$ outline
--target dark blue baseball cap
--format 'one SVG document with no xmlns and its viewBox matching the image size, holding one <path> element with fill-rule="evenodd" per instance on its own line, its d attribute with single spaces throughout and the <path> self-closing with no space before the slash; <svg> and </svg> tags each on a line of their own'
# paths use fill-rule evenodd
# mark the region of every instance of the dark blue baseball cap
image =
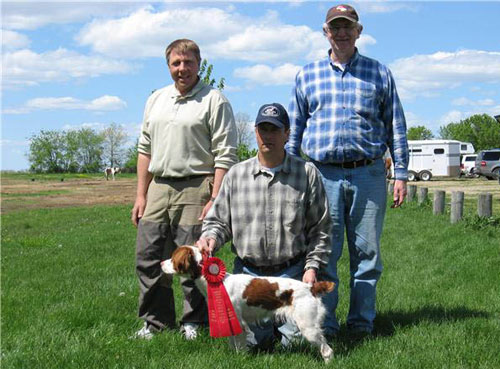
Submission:
<svg viewBox="0 0 500 369">
<path fill-rule="evenodd" d="M 289 121 L 289 117 L 285 108 L 281 104 L 277 103 L 264 104 L 259 110 L 255 123 L 255 127 L 262 123 L 270 123 L 280 128 L 285 128 L 283 129 L 288 130 L 290 125 Z"/>
</svg>

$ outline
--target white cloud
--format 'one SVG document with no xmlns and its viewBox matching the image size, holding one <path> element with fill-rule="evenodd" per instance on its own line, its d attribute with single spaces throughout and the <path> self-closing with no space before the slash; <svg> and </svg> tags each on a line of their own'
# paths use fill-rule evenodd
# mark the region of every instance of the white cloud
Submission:
<svg viewBox="0 0 500 369">
<path fill-rule="evenodd" d="M 361 24 L 363 20 L 363 13 L 390 13 L 402 10 L 408 10 L 413 11 L 417 10 L 417 4 L 413 3 L 398 2 L 394 1 L 380 0 L 372 0 L 368 1 L 358 1 L 352 6 L 358 11 L 360 18 Z"/>
<path fill-rule="evenodd" d="M 238 78 L 244 79 L 253 84 L 257 84 L 266 86 L 271 85 L 290 85 L 294 83 L 295 77 L 300 67 L 292 64 L 287 63 L 274 68 L 261 64 L 250 67 L 236 68 L 233 73 L 234 76 Z"/>
<path fill-rule="evenodd" d="M 22 107 L 13 109 L 7 109 L 2 112 L 6 114 L 21 114 L 28 113 L 39 110 L 86 110 L 98 112 L 119 110 L 126 107 L 126 103 L 118 97 L 114 96 L 105 95 L 90 101 L 81 100 L 73 97 L 47 97 L 31 99 L 25 103 Z"/>
<path fill-rule="evenodd" d="M 50 24 L 63 24 L 88 21 L 93 17 L 98 17 L 124 15 L 137 8 L 142 5 L 138 2 L 117 2 L 109 1 L 105 2 L 99 1 L 98 3 L 90 1 L 83 2 L 67 1 L 56 1 L 52 0 L 48 2 L 24 1 L 20 2 L 10 1 L 2 2 L 2 26 L 7 29 L 28 30 L 32 30 L 43 27 Z"/>
<path fill-rule="evenodd" d="M 185 37 L 196 40 L 202 50 L 202 56 L 211 60 L 219 58 L 275 64 L 301 60 L 309 61 L 326 56 L 326 51 L 330 46 L 320 30 L 316 31 L 307 26 L 283 24 L 279 18 L 279 13 L 272 11 L 265 12 L 259 17 L 250 17 L 238 14 L 232 6 L 225 9 L 196 7 L 194 8 L 181 8 L 156 11 L 151 8 L 140 9 L 125 17 L 105 20 L 95 20 L 88 24 L 81 30 L 76 39 L 81 45 L 89 47 L 95 52 L 115 57 L 130 58 L 158 57 L 162 55 L 167 44 L 181 34 Z M 367 46 L 375 44 L 376 40 L 372 36 L 362 34 L 357 44 L 362 52 Z"/>
<path fill-rule="evenodd" d="M 61 49 L 39 53 L 26 49 L 6 53 L 2 54 L 3 74 L 2 86 L 6 88 L 32 86 L 44 82 L 63 81 L 75 78 L 83 78 L 96 77 L 105 74 L 121 74 L 129 72 L 134 68 L 128 63 L 100 56 L 93 56 L 83 55 L 76 52 L 61 48 Z"/>
<path fill-rule="evenodd" d="M 474 50 L 462 50 L 455 52 L 439 52 L 428 55 L 416 55 L 411 57 L 399 59 L 394 62 L 389 66 L 393 72 L 397 82 L 398 90 L 402 98 L 414 98 L 418 96 L 431 96 L 444 89 L 452 89 L 469 82 L 478 83 L 495 84 L 500 83 L 500 52 L 493 52 Z"/>
<path fill-rule="evenodd" d="M 107 20 L 95 20 L 84 27 L 77 37 L 80 44 L 89 46 L 95 51 L 103 54 L 130 58 L 157 57 L 163 53 L 167 44 L 182 35 L 187 38 L 196 39 L 200 46 L 209 44 L 239 31 L 242 26 L 242 17 L 237 14 L 214 8 L 205 8 L 177 9 L 155 12 L 150 8 L 143 8 L 126 17 Z M 202 46 L 202 53 L 206 52 Z"/>
<path fill-rule="evenodd" d="M 461 106 L 491 106 L 495 104 L 495 101 L 492 99 L 488 99 L 474 100 L 464 97 L 459 98 L 455 99 L 452 101 L 452 105 Z"/>
<path fill-rule="evenodd" d="M 28 47 L 30 43 L 30 39 L 26 36 L 20 33 L 8 30 L 1 30 L 2 46 L 4 50 L 10 50 L 23 48 Z"/>
<path fill-rule="evenodd" d="M 458 110 L 453 110 L 444 114 L 439 120 L 440 126 L 443 126 L 453 122 L 458 122 L 470 116 L 471 115 Z"/>
</svg>

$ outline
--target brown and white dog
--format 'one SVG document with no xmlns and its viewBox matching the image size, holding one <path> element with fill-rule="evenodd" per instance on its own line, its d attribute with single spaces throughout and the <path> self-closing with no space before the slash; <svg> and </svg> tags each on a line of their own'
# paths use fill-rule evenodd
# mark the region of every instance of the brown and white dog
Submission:
<svg viewBox="0 0 500 369">
<path fill-rule="evenodd" d="M 321 301 L 320 296 L 333 290 L 335 284 L 331 282 L 318 282 L 311 285 L 290 278 L 268 277 L 256 277 L 244 274 L 226 274 L 224 284 L 240 323 L 243 329 L 243 333 L 235 337 L 230 337 L 230 344 L 237 350 L 245 350 L 247 335 L 252 334 L 248 325 L 258 323 L 267 318 L 294 321 L 304 338 L 312 344 L 318 347 L 326 363 L 333 357 L 333 350 L 328 344 L 323 334 L 321 327 L 326 311 Z M 162 262 L 161 266 L 164 273 L 169 274 L 178 274 L 195 281 L 196 286 L 206 297 L 207 289 L 207 282 L 201 273 L 202 255 L 196 246 L 181 246 L 174 251 L 171 258 Z"/>
</svg>

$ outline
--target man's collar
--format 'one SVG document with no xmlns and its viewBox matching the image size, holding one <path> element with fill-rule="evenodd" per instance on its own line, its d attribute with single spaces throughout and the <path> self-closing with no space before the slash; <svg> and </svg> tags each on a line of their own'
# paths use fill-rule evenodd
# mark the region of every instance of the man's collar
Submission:
<svg viewBox="0 0 500 369">
<path fill-rule="evenodd" d="M 291 162 L 290 155 L 289 153 L 285 151 L 285 155 L 284 159 L 282 163 L 282 167 L 280 171 L 281 171 L 285 173 L 290 173 L 291 167 Z M 258 175 L 262 170 L 263 166 L 262 166 L 259 161 L 258 156 L 257 154 L 253 159 L 252 166 L 252 171 L 251 171 L 254 176 Z"/>
<path fill-rule="evenodd" d="M 355 47 L 355 49 L 354 53 L 346 64 L 346 66 L 352 66 L 356 64 L 359 58 L 359 53 L 357 47 Z M 334 66 L 334 63 L 331 57 L 332 51 L 331 47 L 328 51 L 328 60 L 331 65 Z"/>
</svg>

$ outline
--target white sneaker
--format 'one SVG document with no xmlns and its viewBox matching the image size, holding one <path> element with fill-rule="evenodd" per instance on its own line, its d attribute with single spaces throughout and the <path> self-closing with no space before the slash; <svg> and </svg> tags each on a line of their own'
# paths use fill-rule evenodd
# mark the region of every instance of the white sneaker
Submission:
<svg viewBox="0 0 500 369">
<path fill-rule="evenodd" d="M 153 338 L 154 334 L 149 328 L 146 322 L 145 322 L 143 327 L 134 334 L 134 335 L 130 337 L 136 339 L 141 339 L 150 340 Z"/>
<path fill-rule="evenodd" d="M 186 340 L 193 340 L 197 338 L 197 334 L 198 324 L 192 323 L 185 323 L 181 326 L 180 330 Z"/>
</svg>

